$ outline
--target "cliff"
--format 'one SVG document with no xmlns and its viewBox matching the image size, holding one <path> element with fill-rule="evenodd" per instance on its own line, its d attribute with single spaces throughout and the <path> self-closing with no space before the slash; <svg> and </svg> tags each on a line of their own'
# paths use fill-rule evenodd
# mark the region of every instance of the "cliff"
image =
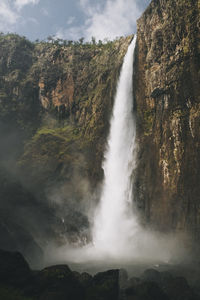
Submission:
<svg viewBox="0 0 200 300">
<path fill-rule="evenodd" d="M 24 38 L 13 34 L 0 36 L 0 136 L 1 140 L 0 159 L 0 185 L 1 211 L 0 230 L 3 237 L 0 247 L 21 250 L 25 255 L 29 255 L 31 242 L 32 252 L 36 253 L 40 252 L 33 238 L 43 246 L 51 240 L 55 240 L 59 243 L 68 240 L 75 243 L 80 240 L 84 241 L 89 238 L 89 222 L 87 216 L 87 205 L 96 199 L 91 200 L 94 189 L 101 180 L 103 175 L 101 166 L 108 128 L 108 124 L 117 82 L 122 61 L 132 37 L 121 38 L 113 42 L 95 44 L 71 43 L 60 45 L 56 42 L 48 43 L 44 42 L 32 43 Z"/>
<path fill-rule="evenodd" d="M 166 230 L 188 231 L 194 237 L 199 239 L 200 229 L 200 152 L 200 121 L 200 95 L 199 91 L 200 77 L 200 37 L 199 30 L 200 2 L 195 0 L 187 1 L 183 0 L 175 1 L 153 0 L 147 9 L 138 21 L 138 29 L 135 82 L 135 96 L 137 105 L 139 154 L 136 188 L 138 205 L 146 222 L 155 228 Z"/>
</svg>

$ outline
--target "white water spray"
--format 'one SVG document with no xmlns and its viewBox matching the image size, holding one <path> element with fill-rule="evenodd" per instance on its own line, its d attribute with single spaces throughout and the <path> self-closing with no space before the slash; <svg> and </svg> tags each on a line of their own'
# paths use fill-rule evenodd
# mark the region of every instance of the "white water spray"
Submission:
<svg viewBox="0 0 200 300">
<path fill-rule="evenodd" d="M 125 254 L 127 247 L 132 239 L 137 229 L 137 221 L 133 211 L 132 203 L 133 199 L 132 186 L 133 179 L 131 177 L 136 161 L 136 144 L 135 140 L 136 134 L 136 128 L 133 110 L 133 74 L 134 52 L 136 41 L 136 35 L 129 47 L 123 63 L 117 88 L 112 117 L 110 123 L 110 132 L 108 140 L 108 145 L 103 166 L 105 176 L 100 203 L 94 221 L 93 240 L 95 247 L 108 254 L 119 257 L 119 253 Z"/>
</svg>

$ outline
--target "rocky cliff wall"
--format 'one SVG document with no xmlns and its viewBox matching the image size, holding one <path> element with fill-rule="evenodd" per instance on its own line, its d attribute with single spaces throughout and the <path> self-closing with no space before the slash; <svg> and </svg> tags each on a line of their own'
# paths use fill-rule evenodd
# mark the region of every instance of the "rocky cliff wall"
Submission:
<svg viewBox="0 0 200 300">
<path fill-rule="evenodd" d="M 135 82 L 135 95 L 137 107 L 138 125 L 138 140 L 140 148 L 138 163 L 136 188 L 138 205 L 144 217 L 144 222 L 150 223 L 153 227 L 168 230 L 188 231 L 196 237 L 200 238 L 200 149 L 200 69 L 200 2 L 196 0 L 179 0 L 175 1 L 153 0 L 147 9 L 138 21 L 138 29 Z"/>
<path fill-rule="evenodd" d="M 78 172 L 81 173 L 90 180 L 90 182 L 96 184 L 102 177 L 101 165 L 108 128 L 108 123 L 111 110 L 120 68 L 125 54 L 131 39 L 130 37 L 103 45 L 75 45 L 71 47 L 45 46 L 38 45 L 35 50 L 37 57 L 37 62 L 32 68 L 39 68 L 40 72 L 38 78 L 39 96 L 43 110 L 42 124 L 30 143 L 25 148 L 25 152 L 22 159 L 22 165 L 28 161 L 28 169 L 31 163 L 32 171 L 38 173 L 38 165 L 41 166 L 41 162 L 46 166 L 48 160 L 49 168 L 46 175 L 42 174 L 42 178 L 46 180 L 53 176 L 53 181 L 55 181 L 54 173 L 58 172 L 65 181 L 64 174 L 69 178 L 72 175 L 67 170 L 71 171 L 74 166 L 78 168 Z M 41 152 L 37 150 L 41 142 L 45 148 Z M 34 176 L 38 179 L 38 175 Z"/>
<path fill-rule="evenodd" d="M 13 34 L 0 36 L 0 137 L 1 141 L 0 154 L 0 227 L 1 236 L 0 247 L 11 250 L 19 250 L 27 256 L 37 256 L 42 253 L 35 241 L 44 247 L 49 241 L 66 242 L 66 238 L 72 242 L 84 241 L 89 238 L 88 203 L 94 201 L 91 197 L 93 189 L 101 181 L 103 173 L 101 166 L 108 128 L 108 124 L 120 69 L 125 54 L 132 37 L 122 38 L 113 42 L 94 44 L 71 43 L 60 45 L 56 42 L 50 43 L 32 43 L 24 38 Z"/>
</svg>

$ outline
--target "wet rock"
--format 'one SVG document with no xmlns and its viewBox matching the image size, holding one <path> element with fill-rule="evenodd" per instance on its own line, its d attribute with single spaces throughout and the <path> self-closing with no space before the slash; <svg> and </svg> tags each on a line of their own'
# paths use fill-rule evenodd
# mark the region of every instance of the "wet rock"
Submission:
<svg viewBox="0 0 200 300">
<path fill-rule="evenodd" d="M 159 272 L 156 270 L 152 269 L 148 269 L 142 274 L 141 279 L 145 282 L 151 282 L 157 284 L 162 291 L 167 295 L 170 300 L 177 300 L 181 299 L 186 300 L 186 299 L 191 300 L 195 299 L 194 300 L 198 299 L 197 296 L 188 284 L 186 279 L 182 277 L 176 277 L 172 276 L 172 274 L 168 272 Z"/>
<path fill-rule="evenodd" d="M 171 300 L 198 300 L 199 298 L 194 292 L 188 284 L 186 279 L 182 277 L 179 277 L 175 278 L 168 278 L 164 280 L 162 285 L 163 289 L 167 295 L 168 295 Z"/>
<path fill-rule="evenodd" d="M 47 267 L 41 271 L 35 276 L 32 291 L 29 291 L 29 294 L 31 294 L 38 299 L 43 300 L 67 300 L 65 299 L 74 300 L 81 300 L 85 299 L 85 293 L 83 287 L 79 281 L 67 265 L 57 265 L 55 266 Z"/>
<path fill-rule="evenodd" d="M 18 252 L 10 252 L 2 250 L 0 250 L 0 281 L 1 285 L 2 283 L 14 286 L 23 286 L 28 278 L 31 276 L 31 271 L 28 264 L 25 260 L 23 256 Z"/>
<path fill-rule="evenodd" d="M 92 284 L 93 278 L 91 275 L 85 272 L 81 273 L 81 274 L 77 272 L 73 272 L 75 276 L 81 284 L 85 289 L 89 288 Z"/>
<path fill-rule="evenodd" d="M 153 282 L 154 282 L 158 284 L 161 284 L 161 273 L 156 270 L 152 269 L 149 269 L 145 270 L 141 277 L 142 280 L 145 281 L 150 282 L 148 281 Z"/>
<path fill-rule="evenodd" d="M 119 283 L 120 289 L 121 289 L 127 286 L 128 282 L 128 274 L 126 270 L 124 269 L 120 269 L 119 272 Z"/>
<path fill-rule="evenodd" d="M 0 237 L 1 235 L 0 244 L 0 248 L 7 251 L 18 251 L 24 255 L 28 262 L 35 266 L 35 264 L 36 266 L 38 261 L 42 263 L 43 257 L 43 252 L 42 250 L 36 242 L 31 234 L 25 229 L 21 226 L 15 221 L 11 221 L 10 219 L 2 218 L 1 217 L 0 226 Z"/>
<path fill-rule="evenodd" d="M 138 281 L 136 282 L 135 282 L 127 288 L 121 294 L 120 300 L 169 300 L 169 299 L 166 294 L 156 283 L 152 282 L 146 282 Z"/>
<path fill-rule="evenodd" d="M 135 294 L 136 292 L 137 298 L 135 299 L 142 300 L 169 300 L 169 298 L 167 296 L 157 284 L 153 282 L 142 282 L 142 283 L 138 285 L 135 289 Z"/>
<path fill-rule="evenodd" d="M 119 270 L 107 270 L 109 271 L 97 273 L 93 278 L 93 280 L 92 284 L 87 290 L 87 300 L 117 300 L 119 297 Z"/>
</svg>

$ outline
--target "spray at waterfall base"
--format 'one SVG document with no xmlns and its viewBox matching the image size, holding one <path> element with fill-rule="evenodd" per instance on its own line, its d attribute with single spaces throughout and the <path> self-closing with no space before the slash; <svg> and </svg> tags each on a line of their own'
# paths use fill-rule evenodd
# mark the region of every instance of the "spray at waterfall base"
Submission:
<svg viewBox="0 0 200 300">
<path fill-rule="evenodd" d="M 96 261 L 127 262 L 135 260 L 140 261 L 157 261 L 168 262 L 173 258 L 179 257 L 180 258 L 185 256 L 184 246 L 180 247 L 180 240 L 175 239 L 173 236 L 154 233 L 142 228 L 139 223 L 136 210 L 133 206 L 134 195 L 133 190 L 133 186 L 134 178 L 131 177 L 136 166 L 137 153 L 136 136 L 136 124 L 134 110 L 133 89 L 134 54 L 136 42 L 136 35 L 130 44 L 124 59 L 117 87 L 112 116 L 110 122 L 110 131 L 107 142 L 103 165 L 104 173 L 104 180 L 101 193 L 100 202 L 93 216 L 92 243 L 80 248 L 80 247 L 75 248 L 67 245 L 56 250 L 56 257 L 58 261 L 67 261 L 79 263 Z M 51 249 L 48 249 L 49 257 L 51 257 Z M 55 251 L 53 255 L 55 260 Z"/>
</svg>

